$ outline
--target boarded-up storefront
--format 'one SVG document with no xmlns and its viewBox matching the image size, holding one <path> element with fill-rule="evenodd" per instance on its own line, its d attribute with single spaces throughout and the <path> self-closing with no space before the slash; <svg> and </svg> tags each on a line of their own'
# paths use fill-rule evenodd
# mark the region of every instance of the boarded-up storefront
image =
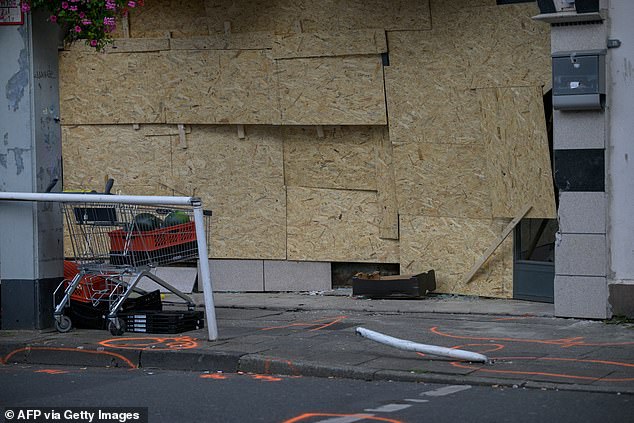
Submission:
<svg viewBox="0 0 634 423">
<path fill-rule="evenodd" d="M 116 188 L 127 194 L 197 195 L 214 210 L 210 256 L 214 258 L 341 262 L 399 263 L 403 274 L 436 269 L 439 292 L 504 297 L 512 296 L 513 270 L 512 238 L 507 239 L 467 285 L 463 277 L 521 208 L 533 205 L 528 217 L 553 219 L 556 215 L 542 95 L 550 83 L 550 28 L 530 19 L 539 12 L 534 2 L 497 6 L 495 0 L 324 0 L 155 0 L 134 11 L 118 30 L 116 43 L 103 55 L 78 44 L 62 52 L 60 65 L 65 189 L 99 187 L 107 175 L 116 179 Z"/>
</svg>

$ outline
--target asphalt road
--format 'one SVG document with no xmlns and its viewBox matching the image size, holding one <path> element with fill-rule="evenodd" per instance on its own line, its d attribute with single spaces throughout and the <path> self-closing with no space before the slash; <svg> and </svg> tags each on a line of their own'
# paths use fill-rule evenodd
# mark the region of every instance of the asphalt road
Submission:
<svg viewBox="0 0 634 423">
<path fill-rule="evenodd" d="M 613 394 L 471 386 L 384 382 L 245 374 L 206 373 L 92 368 L 46 367 L 18 365 L 0 366 L 0 407 L 148 407 L 149 422 L 232 422 L 343 423 L 380 421 L 389 423 L 448 422 L 575 422 L 634 422 L 634 396 Z"/>
</svg>

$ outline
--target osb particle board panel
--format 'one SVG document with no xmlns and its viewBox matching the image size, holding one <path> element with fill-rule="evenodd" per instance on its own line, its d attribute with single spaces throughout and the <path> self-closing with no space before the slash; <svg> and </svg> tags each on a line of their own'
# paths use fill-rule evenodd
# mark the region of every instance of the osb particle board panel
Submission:
<svg viewBox="0 0 634 423">
<path fill-rule="evenodd" d="M 345 1 L 331 0 L 327 2 L 313 2 L 320 7 L 327 7 L 332 4 L 337 13 L 339 29 L 348 29 L 380 28 L 387 30 L 422 30 L 431 28 L 429 0 L 394 0 L 390 1 L 380 0 L 349 0 Z M 323 24 L 317 20 L 313 20 L 316 25 Z M 304 27 L 310 27 L 306 23 Z"/>
<path fill-rule="evenodd" d="M 160 124 L 162 125 L 139 125 L 139 130 L 141 130 L 144 135 L 149 137 L 154 136 L 159 136 L 172 135 L 179 136 L 179 130 L 178 125 L 174 124 L 170 125 Z M 191 133 L 191 125 L 185 125 L 185 133 Z"/>
<path fill-rule="evenodd" d="M 527 217 L 534 218 L 556 218 L 556 214 L 553 183 L 541 87 L 514 87 L 510 88 L 484 89 L 478 91 L 482 106 L 482 126 L 485 133 L 489 184 L 491 190 L 493 217 L 514 217 L 527 203 L 533 206 Z"/>
<path fill-rule="evenodd" d="M 384 30 L 356 30 L 354 31 L 324 32 L 314 33 L 285 34 L 276 36 L 272 52 L 274 59 L 336 56 L 380 54 L 387 51 L 387 42 Z"/>
<path fill-rule="evenodd" d="M 478 88 L 483 87 L 545 85 L 550 78 L 550 26 L 531 20 L 538 12 L 536 5 L 531 3 L 522 4 L 488 7 L 478 7 L 475 14 L 472 9 L 466 9 L 445 15 L 432 31 L 392 32 L 388 33 L 388 43 L 390 47 L 390 60 L 392 65 L 403 66 L 419 70 L 420 74 L 447 86 Z"/>
<path fill-rule="evenodd" d="M 209 35 L 204 0 L 149 0 L 143 6 L 131 10 L 129 15 L 130 29 L 130 37 L 135 38 L 148 38 L 163 37 L 168 33 L 175 38 Z"/>
<path fill-rule="evenodd" d="M 168 86 L 168 99 L 165 106 L 166 118 L 167 123 L 214 124 L 225 123 L 248 124 L 268 124 L 280 121 L 276 105 L 276 96 L 272 79 L 274 62 L 266 51 L 250 50 L 230 50 L 226 51 L 208 50 L 193 51 L 185 50 L 164 51 L 165 71 L 164 79 Z"/>
<path fill-rule="evenodd" d="M 472 90 L 439 84 L 426 78 L 415 70 L 408 67 L 400 67 L 390 66 L 385 69 L 385 75 L 390 134 L 391 139 L 396 142 L 414 142 L 460 144 L 466 145 L 473 144 L 482 144 L 482 137 L 480 121 L 481 117 L 479 100 L 476 91 Z"/>
<path fill-rule="evenodd" d="M 272 49 L 274 42 L 274 34 L 270 32 L 251 32 L 245 33 L 212 34 L 206 37 L 176 38 L 170 40 L 170 47 L 174 50 L 254 50 Z"/>
<path fill-rule="evenodd" d="M 292 32 L 301 10 L 303 1 L 291 0 L 205 0 L 206 11 L 210 33 L 224 33 L 226 25 L 230 25 L 231 33 L 237 33 L 269 31 L 276 33 L 283 33 Z"/>
<path fill-rule="evenodd" d="M 379 237 L 385 239 L 398 239 L 398 208 L 395 179 L 393 146 L 387 128 L 383 128 L 382 135 L 379 140 L 379 144 L 376 150 L 376 168 L 377 198 L 379 210 Z"/>
<path fill-rule="evenodd" d="M 375 152 L 382 137 L 383 127 L 344 126 L 340 127 L 324 127 L 324 138 L 319 138 L 316 127 L 291 127 L 283 128 L 284 138 L 284 169 L 286 185 L 320 188 L 370 190 L 377 190 Z"/>
<path fill-rule="evenodd" d="M 302 0 L 206 0 L 207 13 L 209 17 L 209 32 L 224 32 L 225 22 L 230 22 L 232 32 L 269 31 L 277 33 L 311 32 L 366 29 L 388 29 L 417 30 L 430 28 L 429 0 L 395 0 L 387 2 L 383 0 L 324 0 L 320 1 Z"/>
<path fill-rule="evenodd" d="M 104 48 L 103 52 L 109 54 L 138 52 L 148 52 L 166 50 L 170 49 L 170 40 L 167 38 L 143 38 L 139 39 L 125 38 L 115 38 L 112 43 Z M 65 50 L 77 52 L 83 52 L 94 53 L 94 48 L 89 46 L 82 42 L 76 42 L 69 46 L 65 47 Z"/>
<path fill-rule="evenodd" d="M 187 149 L 178 148 L 176 137 L 172 146 L 173 174 L 172 179 L 164 178 L 165 185 L 200 196 L 206 208 L 210 208 L 214 213 L 211 240 L 213 257 L 236 258 L 286 259 L 286 198 L 283 171 L 283 146 L 280 128 L 249 126 L 245 128 L 246 139 L 238 139 L 234 126 L 193 126 L 191 134 L 187 135 Z"/>
<path fill-rule="evenodd" d="M 288 125 L 386 125 L 386 117 L 382 63 L 380 56 L 355 56 L 353 57 L 339 57 L 305 58 L 277 61 L 277 78 L 279 89 L 281 116 L 281 123 Z"/>
<path fill-rule="evenodd" d="M 471 268 L 492 243 L 496 240 L 508 223 L 506 219 L 474 219 L 400 215 L 401 263 L 401 273 L 407 274 L 424 272 L 434 268 L 438 285 L 435 292 L 507 298 L 512 297 L 513 265 L 512 235 L 508 237 L 476 274 L 470 284 L 464 284 L 464 279 Z"/>
<path fill-rule="evenodd" d="M 84 126 L 62 126 L 62 133 L 65 188 L 90 189 L 103 190 L 105 177 L 109 176 L 115 180 L 114 191 L 118 190 L 125 186 L 149 186 L 158 187 L 158 181 L 162 175 L 171 173 L 171 145 L 170 136 L 157 136 L 147 137 L 143 126 L 140 130 L 134 130 L 131 125 L 86 125 Z"/>
<path fill-rule="evenodd" d="M 468 58 L 468 48 L 464 46 L 469 42 L 459 38 L 450 36 L 450 29 L 427 31 L 401 31 L 389 32 L 387 36 L 390 53 L 390 65 L 385 74 L 393 68 L 401 69 L 413 78 L 425 81 L 430 85 L 467 89 L 471 86 L 472 77 L 471 62 Z"/>
<path fill-rule="evenodd" d="M 155 69 L 160 53 L 133 53 L 109 54 L 87 53 L 65 51 L 60 53 L 60 90 L 61 116 L 63 124 L 158 123 L 163 121 L 162 103 L 165 95 L 158 89 L 160 85 L 157 81 L 159 74 Z"/>
<path fill-rule="evenodd" d="M 376 193 L 368 191 L 314 189 L 298 187 L 287 187 L 287 244 L 289 260 L 324 261 L 342 261 L 384 263 L 394 263 L 399 261 L 398 241 L 379 239 L 379 213 Z"/>
<path fill-rule="evenodd" d="M 480 13 L 477 8 L 484 6 L 496 6 L 496 0 L 430 0 L 431 15 L 434 22 L 434 27 L 441 24 L 443 17 L 449 14 L 455 13 L 463 10 L 468 9 L 474 14 Z"/>
<path fill-rule="evenodd" d="M 488 184 L 486 164 L 488 160 L 484 146 L 463 146 L 455 144 L 393 143 L 394 150 L 397 193 L 400 214 L 406 214 L 445 217 L 491 218 L 491 202 Z"/>
</svg>

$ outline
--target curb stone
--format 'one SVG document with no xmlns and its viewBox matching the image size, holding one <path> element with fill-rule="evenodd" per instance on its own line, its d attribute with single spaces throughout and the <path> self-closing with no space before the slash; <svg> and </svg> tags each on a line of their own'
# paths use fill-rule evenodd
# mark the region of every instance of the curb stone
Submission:
<svg viewBox="0 0 634 423">
<path fill-rule="evenodd" d="M 349 366 L 328 365 L 307 361 L 294 361 L 255 354 L 247 354 L 239 352 L 163 351 L 150 350 L 126 351 L 115 349 L 100 350 L 76 348 L 80 351 L 88 352 L 88 354 L 50 354 L 51 351 L 37 349 L 42 347 L 19 344 L 4 344 L 0 349 L 5 355 L 13 351 L 20 350 L 4 364 L 18 363 L 22 364 L 103 367 L 121 367 L 112 354 L 123 356 L 142 369 L 178 370 L 183 371 L 220 371 L 228 373 L 238 372 L 326 378 L 339 378 L 372 381 L 384 381 L 455 384 L 486 386 L 498 386 L 512 388 L 540 389 L 595 393 L 614 393 L 634 396 L 634 388 L 614 386 L 600 386 L 539 382 L 516 379 L 483 378 L 470 376 L 428 373 L 422 374 L 393 370 L 386 370 Z M 98 351 L 106 354 L 92 354 Z"/>
</svg>

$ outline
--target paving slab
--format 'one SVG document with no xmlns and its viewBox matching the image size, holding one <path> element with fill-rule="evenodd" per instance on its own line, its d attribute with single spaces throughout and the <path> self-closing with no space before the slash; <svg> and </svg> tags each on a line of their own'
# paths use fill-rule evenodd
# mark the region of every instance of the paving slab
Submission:
<svg viewBox="0 0 634 423">
<path fill-rule="evenodd" d="M 292 294 L 246 294 L 241 306 L 239 293 L 228 297 L 231 306 L 217 306 L 219 341 L 208 342 L 206 329 L 177 334 L 149 334 L 127 333 L 117 338 L 102 330 L 74 330 L 65 334 L 35 331 L 0 331 L 0 362 L 9 365 L 14 362 L 90 366 L 144 367 L 204 371 L 237 371 L 302 376 L 345 377 L 367 380 L 390 380 L 524 386 L 539 389 L 565 389 L 634 394 L 634 325 L 611 325 L 596 321 L 553 318 L 542 306 L 512 302 L 442 299 L 450 309 L 460 310 L 459 304 L 465 303 L 464 313 L 433 312 L 433 307 L 420 307 L 425 301 L 372 302 L 376 308 L 368 312 L 367 302 L 346 297 Z M 354 332 L 360 326 L 414 342 L 468 350 L 487 354 L 493 361 L 485 365 L 403 351 L 362 338 Z M 479 312 L 490 306 L 489 314 Z"/>
</svg>

